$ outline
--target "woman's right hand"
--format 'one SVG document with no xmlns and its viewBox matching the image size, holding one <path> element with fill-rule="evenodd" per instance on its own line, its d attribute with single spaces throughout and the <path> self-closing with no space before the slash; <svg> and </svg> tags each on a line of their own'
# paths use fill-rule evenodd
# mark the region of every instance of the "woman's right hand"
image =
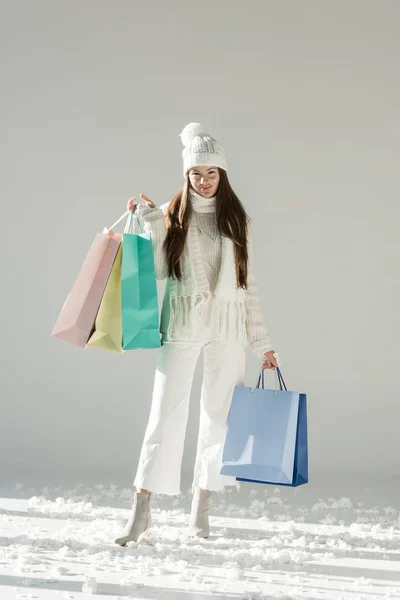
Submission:
<svg viewBox="0 0 400 600">
<path fill-rule="evenodd" d="M 151 208 L 156 208 L 156 205 L 144 194 L 140 194 L 141 199 L 145 201 Z M 130 198 L 127 204 L 127 210 L 131 211 L 133 207 L 136 200 L 136 197 L 131 197 L 133 198 Z"/>
<path fill-rule="evenodd" d="M 127 205 L 127 210 L 130 211 L 131 211 L 135 202 L 136 198 L 137 197 L 133 197 L 129 199 Z"/>
</svg>

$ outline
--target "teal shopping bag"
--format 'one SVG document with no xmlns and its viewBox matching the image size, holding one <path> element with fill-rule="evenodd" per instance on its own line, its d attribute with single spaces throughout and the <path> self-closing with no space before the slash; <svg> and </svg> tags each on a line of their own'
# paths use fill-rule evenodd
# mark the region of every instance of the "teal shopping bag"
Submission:
<svg viewBox="0 0 400 600">
<path fill-rule="evenodd" d="M 264 389 L 264 370 L 260 375 L 256 389 L 237 385 L 234 391 L 228 418 L 220 474 L 234 476 L 237 480 L 276 485 L 283 485 L 295 487 L 308 482 L 308 451 L 306 394 L 287 390 L 280 369 L 276 368 L 276 372 L 279 379 L 279 389 Z M 262 388 L 258 387 L 262 376 Z"/>
<path fill-rule="evenodd" d="M 161 346 L 159 327 L 159 311 L 154 258 L 151 234 L 144 232 L 138 220 L 139 227 L 141 231 L 138 235 L 134 233 L 134 210 L 130 214 L 124 231 L 122 243 L 121 292 L 122 316 L 122 346 L 124 350 L 137 349 L 156 348 Z"/>
</svg>

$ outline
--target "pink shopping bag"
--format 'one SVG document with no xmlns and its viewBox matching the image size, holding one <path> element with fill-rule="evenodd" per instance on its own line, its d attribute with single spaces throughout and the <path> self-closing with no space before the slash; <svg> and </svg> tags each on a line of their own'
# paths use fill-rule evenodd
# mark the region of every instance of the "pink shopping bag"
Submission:
<svg viewBox="0 0 400 600">
<path fill-rule="evenodd" d="M 52 332 L 51 336 L 62 340 L 82 348 L 85 347 L 94 329 L 95 320 L 110 273 L 119 248 L 120 242 L 100 232 L 95 238 L 76 280 L 66 300 Z M 111 228 L 112 228 L 129 213 L 125 213 Z"/>
</svg>

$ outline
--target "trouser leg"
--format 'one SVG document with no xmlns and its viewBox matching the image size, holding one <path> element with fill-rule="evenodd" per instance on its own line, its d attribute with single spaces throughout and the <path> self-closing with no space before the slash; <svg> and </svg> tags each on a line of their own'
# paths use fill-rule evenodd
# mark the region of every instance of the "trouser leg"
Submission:
<svg viewBox="0 0 400 600">
<path fill-rule="evenodd" d="M 214 340 L 204 346 L 204 370 L 201 397 L 199 433 L 193 483 L 193 487 L 199 487 L 204 489 L 218 491 L 227 485 L 235 485 L 236 481 L 234 477 L 224 476 L 219 474 L 226 428 L 226 424 L 235 385 L 244 385 L 245 371 L 245 348 L 239 344 L 230 342 L 221 345 Z"/>
<path fill-rule="evenodd" d="M 134 484 L 138 490 L 142 488 L 156 493 L 179 494 L 180 488 L 181 468 L 191 389 L 196 365 L 203 344 L 199 342 L 174 342 L 164 341 L 159 351 L 154 383 L 151 409 L 148 423 L 145 434 Z"/>
</svg>

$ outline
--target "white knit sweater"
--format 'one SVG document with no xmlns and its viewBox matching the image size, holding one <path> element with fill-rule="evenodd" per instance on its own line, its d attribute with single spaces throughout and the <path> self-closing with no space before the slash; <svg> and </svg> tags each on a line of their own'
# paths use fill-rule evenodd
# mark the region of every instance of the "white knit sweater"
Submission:
<svg viewBox="0 0 400 600">
<path fill-rule="evenodd" d="M 258 358 L 263 358 L 264 353 L 272 349 L 269 336 L 262 315 L 257 285 L 253 270 L 253 254 L 251 228 L 250 226 L 248 245 L 249 256 L 248 263 L 248 288 L 245 292 L 245 333 L 246 337 L 244 345 L 249 345 Z M 193 218 L 199 230 L 201 249 L 201 255 L 211 292 L 215 290 L 221 263 L 221 244 L 222 238 L 217 226 L 215 213 L 193 212 Z M 138 204 L 137 213 L 145 231 L 152 234 L 156 274 L 157 279 L 162 280 L 168 276 L 165 253 L 162 247 L 167 233 L 165 215 L 169 202 L 158 208 L 153 208 L 143 204 Z M 174 332 L 179 331 L 179 340 L 184 334 L 191 340 L 197 333 L 190 330 L 193 326 L 188 315 L 190 309 L 187 304 L 187 297 L 177 297 L 178 306 L 174 313 L 178 318 L 174 326 Z M 205 307 L 201 331 L 207 330 L 216 334 L 215 330 L 218 326 L 212 316 L 217 313 L 215 309 L 216 297 L 212 294 Z M 161 333 L 167 334 L 170 316 L 169 290 L 168 279 L 162 306 L 160 328 Z M 235 327 L 234 319 L 230 319 L 228 314 L 226 329 L 228 338 L 230 328 Z"/>
</svg>

